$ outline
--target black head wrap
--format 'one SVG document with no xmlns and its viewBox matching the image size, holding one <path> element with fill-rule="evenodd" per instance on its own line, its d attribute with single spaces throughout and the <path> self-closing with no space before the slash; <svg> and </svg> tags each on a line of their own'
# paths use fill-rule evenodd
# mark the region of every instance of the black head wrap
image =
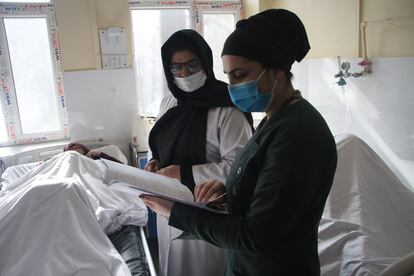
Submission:
<svg viewBox="0 0 414 276">
<path fill-rule="evenodd" d="M 168 87 L 171 92 L 178 101 L 192 106 L 205 107 L 214 107 L 233 106 L 227 90 L 227 84 L 216 79 L 213 70 L 213 61 L 212 52 L 209 46 L 202 36 L 195 31 L 190 29 L 186 29 L 175 32 L 164 44 L 161 48 L 161 54 L 165 76 L 167 81 Z M 207 78 L 205 85 L 204 85 L 197 90 L 190 93 L 181 90 L 174 82 L 174 77 L 170 70 L 171 61 L 173 54 L 180 51 L 188 51 L 194 53 L 199 59 Z"/>
<path fill-rule="evenodd" d="M 241 20 L 237 23 L 235 31 L 227 38 L 223 48 L 222 55 L 235 55 L 244 57 L 258 62 L 267 67 L 290 71 L 291 65 L 296 61 L 299 62 L 306 56 L 310 48 L 305 28 L 303 24 L 296 14 L 284 9 L 270 9 L 257 14 L 245 20 Z"/>
<path fill-rule="evenodd" d="M 165 76 L 170 90 L 173 95 L 178 101 L 177 106 L 171 108 L 159 119 L 150 132 L 149 143 L 154 158 L 160 161 L 161 167 L 165 167 L 174 164 L 181 166 L 181 182 L 187 186 L 192 190 L 195 184 L 192 173 L 192 166 L 194 165 L 206 163 L 206 142 L 207 116 L 209 108 L 233 106 L 227 90 L 227 84 L 214 78 L 212 51 L 204 39 L 195 30 L 179 30 L 171 36 L 161 48 L 161 53 Z M 186 92 L 177 87 L 174 81 L 174 77 L 170 70 L 171 59 L 174 53 L 185 50 L 194 53 L 199 59 L 206 75 L 207 79 L 204 85 L 195 91 L 191 92 Z M 246 117 L 252 126 L 253 121 L 251 114 L 247 112 Z"/>
</svg>

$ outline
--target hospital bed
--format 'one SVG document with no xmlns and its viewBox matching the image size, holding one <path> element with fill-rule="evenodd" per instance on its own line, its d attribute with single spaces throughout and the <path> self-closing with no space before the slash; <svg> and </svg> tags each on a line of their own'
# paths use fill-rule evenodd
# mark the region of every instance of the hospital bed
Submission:
<svg viewBox="0 0 414 276">
<path fill-rule="evenodd" d="M 321 267 L 321 274 L 325 276 L 347 275 L 378 275 L 384 271 L 387 276 L 392 275 L 399 276 L 394 271 L 413 271 L 414 229 L 414 194 L 409 188 L 405 187 L 375 152 L 359 138 L 351 135 L 341 135 L 336 138 L 338 153 L 338 164 L 333 185 L 327 201 L 319 229 L 319 251 Z M 134 269 L 147 265 L 150 276 L 156 274 L 149 251 L 144 232 L 142 227 L 125 226 L 119 230 L 109 235 L 112 242 L 122 256 L 132 272 L 138 272 Z M 60 152 L 62 145 L 55 148 L 50 148 L 42 153 L 38 151 L 29 151 L 16 156 L 15 163 L 37 160 L 41 158 L 48 158 Z M 103 142 L 80 142 L 91 148 L 96 148 L 108 144 Z M 130 159 L 128 146 L 121 146 L 121 150 Z M 140 253 L 132 255 L 128 248 Z M 132 275 L 145 275 L 138 273 Z"/>
<path fill-rule="evenodd" d="M 369 146 L 356 136 L 350 135 L 340 135 L 336 139 L 338 154 L 338 163 L 333 185 L 329 194 L 319 228 L 319 251 L 322 275 L 330 276 L 339 275 L 378 275 L 390 266 L 393 272 L 398 271 L 414 271 L 414 258 L 410 254 L 414 252 L 414 194 L 412 190 L 405 186 L 401 182 L 384 162 Z M 411 275 L 412 274 L 384 274 L 393 276 Z"/>
<path fill-rule="evenodd" d="M 109 253 L 111 259 L 116 265 L 108 275 L 122 276 L 127 275 L 131 272 L 131 275 L 147 275 L 154 276 L 156 273 L 148 245 L 144 228 L 144 226 L 128 225 L 124 225 L 118 230 L 107 235 L 113 246 L 109 251 L 116 249 L 128 267 L 129 272 L 121 268 L 116 263 L 120 261 L 116 259 L 115 254 Z M 14 155 L 5 162 L 9 167 L 13 166 L 17 169 L 12 173 L 21 174 L 25 173 L 25 164 L 29 163 L 32 164 L 49 159 L 63 152 L 63 143 L 57 143 L 47 148 L 40 146 L 31 148 Z M 124 162 L 131 163 L 131 157 L 129 145 L 120 143 L 113 143 L 94 141 L 78 141 L 92 150 L 102 151 L 102 148 L 108 154 Z M 0 258 L 0 275 L 2 275 L 2 266 L 6 265 Z M 9 250 L 14 250 L 11 248 L 6 248 L 1 245 L 2 251 Z M 63 256 L 68 262 L 72 256 Z M 94 258 L 89 253 L 86 258 Z M 105 236 L 101 239 L 105 244 Z M 131 209 L 129 215 L 135 211 Z M 13 177 L 19 178 L 20 174 Z M 72 255 L 73 250 L 68 250 Z M 109 209 L 114 208 L 110 204 Z M 74 264 L 74 272 L 77 269 Z M 79 275 L 85 275 L 81 271 Z M 52 260 L 56 263 L 59 260 Z M 20 275 L 17 271 L 15 275 Z M 3 238 L 5 234 L 3 231 Z"/>
</svg>

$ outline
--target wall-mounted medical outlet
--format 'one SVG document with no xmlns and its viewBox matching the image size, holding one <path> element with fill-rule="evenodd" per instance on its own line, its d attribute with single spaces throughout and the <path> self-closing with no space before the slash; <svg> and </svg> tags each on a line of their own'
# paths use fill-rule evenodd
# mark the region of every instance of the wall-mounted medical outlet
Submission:
<svg viewBox="0 0 414 276">
<path fill-rule="evenodd" d="M 112 28 L 103 29 L 99 30 L 100 46 L 101 52 L 101 56 L 103 69 L 115 69 L 128 67 L 127 60 L 127 51 L 125 33 L 125 29 L 118 27 L 110 27 Z"/>
<path fill-rule="evenodd" d="M 338 82 L 336 82 L 339 86 L 343 86 L 347 84 L 346 80 L 344 79 L 352 77 L 356 78 L 367 75 L 372 72 L 371 71 L 371 62 L 367 59 L 365 59 L 358 63 L 358 65 L 362 66 L 363 70 L 359 72 L 352 72 L 354 73 L 349 72 L 351 65 L 349 62 L 341 62 L 341 59 L 339 55 L 338 58 L 338 63 L 339 69 L 338 73 L 334 75 L 335 78 L 339 78 Z"/>
</svg>

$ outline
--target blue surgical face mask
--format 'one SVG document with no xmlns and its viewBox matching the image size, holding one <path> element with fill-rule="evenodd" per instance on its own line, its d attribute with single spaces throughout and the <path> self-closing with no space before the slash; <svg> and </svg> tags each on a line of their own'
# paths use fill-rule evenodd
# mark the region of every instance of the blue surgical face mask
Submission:
<svg viewBox="0 0 414 276">
<path fill-rule="evenodd" d="M 273 94 L 276 84 L 276 79 L 273 87 L 271 92 L 263 94 L 259 93 L 257 83 L 260 79 L 266 70 L 265 68 L 256 80 L 249 81 L 233 85 L 228 86 L 230 97 L 235 106 L 239 108 L 242 112 L 264 112 L 266 108 L 269 104 L 272 98 Z"/>
</svg>

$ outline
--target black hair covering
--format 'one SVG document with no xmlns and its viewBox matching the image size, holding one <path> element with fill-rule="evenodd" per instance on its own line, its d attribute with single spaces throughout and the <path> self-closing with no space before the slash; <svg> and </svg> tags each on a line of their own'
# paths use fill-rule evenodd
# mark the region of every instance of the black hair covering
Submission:
<svg viewBox="0 0 414 276">
<path fill-rule="evenodd" d="M 207 107 L 214 107 L 233 106 L 227 90 L 227 84 L 216 79 L 213 70 L 213 61 L 212 52 L 209 46 L 202 36 L 195 31 L 190 29 L 185 29 L 176 32 L 167 40 L 161 48 L 161 54 L 165 76 L 167 81 L 168 87 L 171 92 L 178 101 L 192 106 Z M 205 85 L 191 93 L 183 91 L 174 84 L 174 78 L 170 70 L 171 59 L 174 53 L 185 50 L 194 53 L 199 59 L 207 77 Z"/>
<path fill-rule="evenodd" d="M 291 65 L 296 61 L 299 62 L 306 56 L 310 48 L 308 39 L 305 28 L 303 24 L 296 14 L 284 9 L 269 9 L 248 18 L 237 23 L 235 31 L 227 38 L 223 48 L 222 55 L 235 55 L 244 57 L 258 62 L 267 67 L 290 71 Z"/>
<path fill-rule="evenodd" d="M 181 166 L 181 182 L 193 190 L 195 185 L 192 173 L 192 166 L 194 165 L 206 163 L 206 142 L 207 116 L 209 108 L 233 106 L 227 90 L 227 84 L 214 78 L 212 51 L 202 36 L 193 30 L 187 29 L 175 32 L 164 44 L 161 48 L 161 55 L 165 74 L 169 89 L 178 102 L 177 106 L 171 108 L 160 118 L 157 121 L 150 133 L 149 140 L 149 144 L 154 158 L 160 161 L 162 168 L 173 164 Z M 177 87 L 174 82 L 174 78 L 170 70 L 171 59 L 174 53 L 184 50 L 190 51 L 195 54 L 199 59 L 206 75 L 207 79 L 204 85 L 195 91 L 191 92 L 186 92 Z M 250 113 L 244 113 L 252 127 L 253 121 Z"/>
</svg>

